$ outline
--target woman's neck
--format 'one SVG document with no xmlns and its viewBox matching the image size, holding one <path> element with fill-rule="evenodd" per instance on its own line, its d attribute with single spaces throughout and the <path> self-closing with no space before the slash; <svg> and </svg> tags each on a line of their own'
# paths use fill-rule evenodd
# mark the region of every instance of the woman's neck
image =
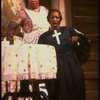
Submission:
<svg viewBox="0 0 100 100">
<path fill-rule="evenodd" d="M 40 12 L 40 7 L 37 8 L 33 10 L 36 12 Z"/>
<path fill-rule="evenodd" d="M 39 6 L 35 8 L 29 7 L 28 8 L 28 9 L 33 10 L 35 12 L 40 12 L 40 6 Z"/>
<path fill-rule="evenodd" d="M 59 30 L 60 26 L 58 27 L 50 27 L 49 30 Z"/>
</svg>

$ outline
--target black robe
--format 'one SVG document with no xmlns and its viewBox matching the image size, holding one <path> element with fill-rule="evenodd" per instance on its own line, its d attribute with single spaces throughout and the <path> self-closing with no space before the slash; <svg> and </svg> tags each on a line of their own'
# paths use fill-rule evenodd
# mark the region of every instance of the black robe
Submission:
<svg viewBox="0 0 100 100">
<path fill-rule="evenodd" d="M 61 44 L 57 44 L 57 42 L 56 37 L 52 37 L 52 36 L 54 33 L 54 31 L 48 31 L 41 35 L 39 39 L 39 44 L 46 44 L 54 46 L 56 50 L 57 56 L 57 68 L 58 66 L 57 73 L 57 82 L 54 87 L 56 91 L 57 94 L 53 94 L 56 96 L 55 100 L 85 100 L 85 82 L 84 77 L 83 70 L 81 66 L 82 64 L 86 62 L 87 58 L 89 57 L 90 51 L 90 44 L 88 40 L 83 34 L 76 31 L 73 28 L 69 27 L 62 27 L 57 31 L 62 33 L 59 35 L 60 41 Z M 74 44 L 71 43 L 71 37 L 74 35 L 78 35 L 79 37 L 78 42 Z M 81 48 L 82 53 L 84 50 L 86 58 L 85 56 L 85 58 L 81 56 L 77 55 L 77 49 L 79 52 L 80 48 L 78 47 L 83 47 L 83 49 Z M 47 88 L 49 92 L 51 88 L 47 84 L 48 87 Z M 84 45 L 85 47 L 82 46 Z M 82 60 L 83 58 L 83 62 Z M 85 43 L 87 44 L 84 44 Z M 83 55 L 84 57 L 84 54 Z"/>
</svg>

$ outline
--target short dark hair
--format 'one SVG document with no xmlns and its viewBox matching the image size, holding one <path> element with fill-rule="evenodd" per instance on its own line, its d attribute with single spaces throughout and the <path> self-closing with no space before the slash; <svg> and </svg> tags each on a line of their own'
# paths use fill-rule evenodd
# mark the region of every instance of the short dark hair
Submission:
<svg viewBox="0 0 100 100">
<path fill-rule="evenodd" d="M 25 5 L 27 8 L 28 4 L 28 0 L 24 0 Z"/>
<path fill-rule="evenodd" d="M 60 22 L 62 20 L 62 16 L 61 12 L 57 9 L 53 9 L 49 10 L 47 17 L 48 22 L 49 22 L 51 14 L 54 12 L 58 12 L 60 17 Z"/>
</svg>

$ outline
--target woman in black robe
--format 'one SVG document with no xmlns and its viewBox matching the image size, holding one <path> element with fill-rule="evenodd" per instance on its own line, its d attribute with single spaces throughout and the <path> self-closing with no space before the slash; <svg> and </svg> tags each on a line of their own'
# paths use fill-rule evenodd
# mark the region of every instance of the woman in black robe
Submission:
<svg viewBox="0 0 100 100">
<path fill-rule="evenodd" d="M 60 27 L 61 19 L 62 21 L 62 16 L 59 10 L 55 9 L 54 9 L 50 11 L 49 10 L 48 18 L 47 16 L 49 24 L 51 25 L 50 30 L 41 35 L 38 42 L 40 44 L 46 44 L 54 46 L 56 50 L 57 56 L 57 68 L 58 66 L 57 73 L 57 82 L 55 85 L 56 94 L 54 94 L 56 98 L 54 99 L 57 100 L 85 100 L 85 82 L 84 77 L 83 70 L 81 66 L 86 62 L 90 54 L 91 46 L 89 41 L 84 34 L 78 31 L 77 30 L 70 27 Z M 48 92 L 51 89 L 48 84 L 47 86 Z"/>
</svg>

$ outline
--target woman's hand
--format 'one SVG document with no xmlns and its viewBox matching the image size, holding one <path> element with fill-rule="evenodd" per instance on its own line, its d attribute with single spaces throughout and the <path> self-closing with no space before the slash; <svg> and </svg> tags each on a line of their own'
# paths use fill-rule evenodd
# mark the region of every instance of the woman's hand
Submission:
<svg viewBox="0 0 100 100">
<path fill-rule="evenodd" d="M 14 35 L 10 33 L 8 34 L 7 35 L 7 41 L 10 41 L 10 44 L 14 44 L 13 35 L 14 37 Z"/>
<path fill-rule="evenodd" d="M 76 43 L 77 42 L 79 37 L 77 36 L 72 36 L 71 42 L 74 43 Z"/>
</svg>

